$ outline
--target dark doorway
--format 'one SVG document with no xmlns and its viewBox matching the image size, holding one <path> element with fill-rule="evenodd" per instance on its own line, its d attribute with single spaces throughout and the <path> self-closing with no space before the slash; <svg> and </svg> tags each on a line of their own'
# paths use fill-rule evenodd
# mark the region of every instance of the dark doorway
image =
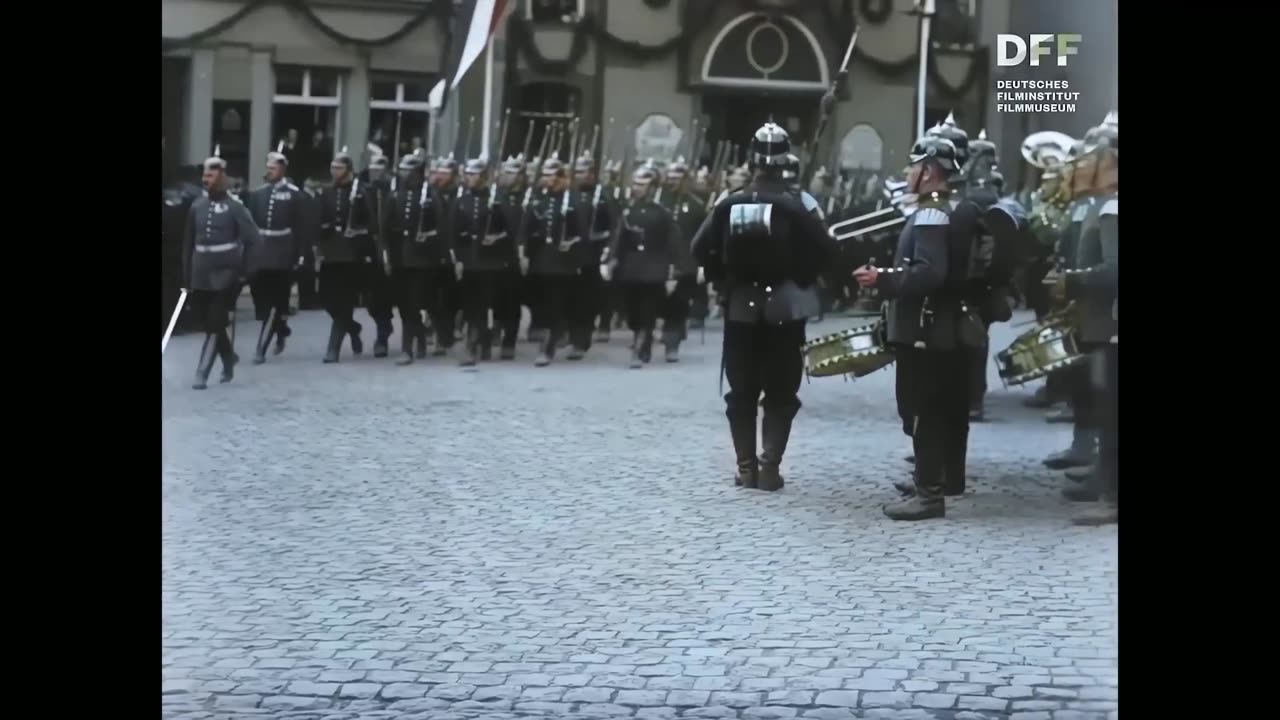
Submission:
<svg viewBox="0 0 1280 720">
<path fill-rule="evenodd" d="M 756 130 L 770 118 L 789 133 L 794 151 L 799 155 L 799 149 L 809 141 L 815 128 L 819 107 L 819 98 L 812 94 L 785 94 L 779 95 L 755 91 L 747 92 L 719 92 L 707 91 L 702 98 L 702 113 L 708 120 L 707 142 L 699 163 L 710 166 L 717 143 L 725 139 L 744 149 Z M 745 161 L 745 150 L 741 150 L 737 162 Z"/>
<path fill-rule="evenodd" d="M 162 67 L 162 181 L 166 186 L 175 180 L 177 168 L 183 161 L 184 142 L 183 138 L 187 80 L 189 72 L 187 59 L 164 57 Z"/>
</svg>

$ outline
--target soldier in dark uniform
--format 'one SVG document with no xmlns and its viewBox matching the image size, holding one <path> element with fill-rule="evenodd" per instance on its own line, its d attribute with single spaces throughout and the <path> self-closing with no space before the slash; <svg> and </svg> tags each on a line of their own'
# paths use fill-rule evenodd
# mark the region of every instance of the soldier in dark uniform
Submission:
<svg viewBox="0 0 1280 720">
<path fill-rule="evenodd" d="M 424 180 L 424 159 L 418 154 L 409 154 L 400 159 L 394 193 L 384 208 L 384 225 L 392 269 L 392 278 L 402 323 L 402 346 L 397 365 L 409 365 L 417 358 L 425 358 L 427 329 L 421 316 L 427 304 L 430 271 L 448 263 L 447 239 L 439 237 L 437 217 L 440 213 L 435 191 Z"/>
<path fill-rule="evenodd" d="M 234 367 L 238 360 L 227 328 L 247 272 L 247 259 L 253 254 L 258 238 L 258 231 L 247 209 L 227 193 L 226 161 L 216 155 L 205 161 L 202 180 L 208 194 L 193 201 L 186 225 L 183 258 L 184 287 L 190 291 L 193 313 L 203 327 L 205 337 L 192 389 L 205 389 L 215 358 L 220 356 L 223 368 L 221 382 L 233 380 Z"/>
<path fill-rule="evenodd" d="M 274 354 L 282 352 L 291 331 L 287 323 L 292 275 L 305 261 L 303 248 L 310 244 L 302 214 L 304 193 L 286 177 L 289 161 L 278 151 L 267 155 L 266 185 L 248 194 L 246 206 L 259 230 L 260 240 L 249 259 L 250 285 L 257 320 L 262 323 L 253 358 L 255 364 L 264 363 L 273 335 L 276 341 Z"/>
<path fill-rule="evenodd" d="M 440 232 L 436 237 L 445 239 L 440 264 L 434 265 L 428 272 L 427 310 L 435 335 L 436 343 L 430 355 L 437 357 L 446 356 L 456 341 L 456 316 L 460 306 L 460 290 L 450 228 L 459 187 L 457 183 L 458 164 L 451 153 L 446 157 L 438 159 L 431 173 L 432 198 L 437 207 L 435 218 Z"/>
<path fill-rule="evenodd" d="M 599 293 L 599 307 L 597 312 L 595 342 L 608 343 L 615 322 L 622 314 L 623 302 L 620 287 L 615 281 L 602 278 Z M 623 186 L 618 178 L 621 172 L 621 161 L 607 163 L 599 182 L 601 201 L 611 209 L 610 222 L 611 228 L 620 212 L 620 208 L 625 199 L 622 194 Z M 609 241 L 607 236 L 598 248 L 601 254 Z M 599 225 L 596 229 L 598 234 Z"/>
<path fill-rule="evenodd" d="M 353 353 L 359 355 L 363 350 L 360 324 L 352 317 L 367 273 L 365 269 L 367 240 L 378 220 L 366 183 L 361 183 L 355 176 L 352 157 L 344 150 L 333 157 L 330 167 L 333 184 L 322 192 L 320 236 L 315 253 L 320 263 L 320 290 L 327 312 L 331 318 L 331 328 L 324 358 L 325 364 L 338 362 L 343 339 L 349 336 Z"/>
<path fill-rule="evenodd" d="M 615 277 L 624 294 L 627 322 L 634 335 L 631 350 L 631 368 L 638 369 L 650 361 L 656 322 L 660 309 L 674 286 L 678 268 L 690 266 L 688 249 L 672 214 L 655 200 L 653 185 L 658 177 L 657 169 L 649 162 L 634 171 L 628 207 L 623 210 L 607 252 L 602 258 L 600 273 L 603 277 Z M 664 337 L 669 329 L 664 324 Z"/>
<path fill-rule="evenodd" d="M 853 273 L 861 287 L 876 287 L 886 300 L 887 338 L 898 359 L 897 373 L 907 376 L 897 386 L 901 414 L 908 420 L 915 453 L 915 496 L 885 507 L 885 514 L 896 520 L 918 520 L 945 516 L 945 496 L 963 493 L 968 430 L 968 409 L 971 348 L 982 342 L 983 327 L 967 327 L 964 300 L 969 278 L 969 254 L 977 219 L 971 205 L 949 206 L 951 180 L 960 168 L 953 142 L 933 134 L 918 139 L 910 154 L 909 190 L 919 197 L 917 210 L 910 216 L 900 236 L 893 269 L 881 269 L 865 266 Z"/>
<path fill-rule="evenodd" d="M 1000 199 L 1001 180 L 997 168 L 998 159 L 996 145 L 986 138 L 985 129 L 979 132 L 978 138 L 968 144 L 968 164 L 961 170 L 965 184 L 963 199 L 975 205 L 980 216 Z M 979 422 L 985 419 L 985 397 L 987 389 L 987 371 L 989 354 L 989 326 L 996 322 L 1007 322 L 1011 317 L 1011 308 L 1008 303 L 1010 288 L 985 288 L 985 298 L 973 298 L 977 303 L 981 317 L 988 331 L 988 340 L 981 347 L 972 349 L 970 389 L 970 421 Z"/>
<path fill-rule="evenodd" d="M 389 341 L 394 329 L 392 320 L 395 297 L 391 274 L 388 240 L 380 230 L 373 231 L 361 241 L 362 253 L 365 257 L 365 277 L 364 284 L 368 313 L 375 323 L 376 335 L 373 354 L 375 358 L 387 358 Z M 368 171 L 368 188 L 369 200 L 375 217 L 383 218 L 392 202 L 392 177 L 387 173 L 388 160 L 376 145 L 370 145 L 372 154 Z"/>
<path fill-rule="evenodd" d="M 293 177 L 302 184 L 303 193 L 299 197 L 301 221 L 305 231 L 304 236 L 310 239 L 303 247 L 304 263 L 294 274 L 294 280 L 298 289 L 298 309 L 303 310 L 315 310 L 323 307 L 317 288 L 318 263 L 314 255 L 314 239 L 318 237 L 322 207 L 320 200 L 321 188 L 313 181 L 308 182 L 298 173 Z M 305 152 L 306 148 L 298 148 L 299 153 Z"/>
<path fill-rule="evenodd" d="M 576 200 L 586 217 L 590 230 L 584 265 L 581 271 L 583 302 L 573 308 L 569 324 L 569 340 L 575 351 L 585 354 L 590 348 L 597 319 L 606 301 L 606 284 L 598 269 L 601 263 L 618 215 L 617 207 L 598 181 L 594 159 L 589 152 L 585 152 L 575 160 L 573 184 Z"/>
<path fill-rule="evenodd" d="M 554 357 L 557 341 L 567 332 L 574 307 L 588 301 L 582 270 L 590 261 L 589 226 L 589 210 L 570 189 L 563 163 L 554 155 L 542 165 L 540 187 L 532 197 L 522 224 L 524 231 L 522 242 L 530 261 L 530 272 L 538 278 L 544 314 L 549 330 L 534 364 L 539 367 L 548 365 Z M 581 359 L 585 349 L 573 347 L 568 357 L 571 361 Z"/>
<path fill-rule="evenodd" d="M 692 189 L 687 200 L 690 210 L 686 214 L 687 220 L 676 219 L 683 229 L 686 238 L 691 240 L 707 215 L 710 173 L 707 167 L 701 166 L 695 174 Z M 701 270 L 696 277 L 697 284 L 692 288 L 688 327 L 692 329 L 702 329 L 709 314 L 709 296 Z"/>
<path fill-rule="evenodd" d="M 498 293 L 494 319 L 502 332 L 500 354 L 500 360 L 511 360 L 515 358 L 519 327 L 521 322 L 527 265 L 517 257 L 516 263 L 508 269 L 499 273 L 500 285 L 506 291 Z M 527 185 L 526 169 L 523 155 L 507 158 L 500 170 L 494 197 L 494 211 L 502 216 L 510 241 L 516 245 L 516 232 L 522 213 L 521 205 Z"/>
<path fill-rule="evenodd" d="M 783 487 L 780 465 L 787 445 L 793 420 L 801 405 L 798 395 L 803 369 L 803 350 L 806 320 L 819 312 L 816 279 L 838 255 L 838 249 L 824 227 L 787 188 L 780 174 L 790 148 L 789 138 L 782 128 L 770 122 L 759 128 L 751 140 L 750 157 L 756 180 L 718 203 L 693 240 L 691 251 L 710 279 L 720 289 L 725 305 L 723 368 L 731 389 L 725 396 L 726 411 L 737 460 L 736 485 L 770 491 Z M 756 458 L 756 408 L 764 408 L 761 429 L 763 452 Z"/>
<path fill-rule="evenodd" d="M 688 168 L 681 156 L 666 168 L 665 181 L 656 202 L 671 213 L 680 231 L 681 242 L 685 245 L 683 252 L 673 263 L 676 283 L 674 289 L 663 297 L 660 312 L 663 322 L 662 338 L 666 362 L 679 362 L 679 345 L 688 336 L 686 331 L 691 311 L 691 303 L 700 290 L 705 300 L 705 279 L 698 271 L 697 265 L 693 262 L 687 246 L 707 216 L 704 207 L 686 189 Z"/>
<path fill-rule="evenodd" d="M 513 236 L 508 234 L 507 216 L 497 204 L 486 184 L 486 163 L 478 159 L 467 161 L 464 172 L 464 187 L 455 207 L 452 228 L 454 249 L 460 266 L 464 314 L 467 330 L 462 366 L 474 366 L 478 360 L 490 360 L 492 347 L 491 335 L 495 329 L 502 329 L 513 353 L 516 329 L 511 327 L 504 312 L 511 306 L 516 288 L 511 281 L 513 270 L 518 271 L 518 257 Z"/>
<path fill-rule="evenodd" d="M 1067 295 L 1076 302 L 1081 350 L 1090 353 L 1090 389 L 1093 393 L 1092 418 L 1100 430 L 1098 458 L 1088 487 L 1067 487 L 1064 493 L 1069 499 L 1080 501 L 1104 500 L 1103 504 L 1076 519 L 1080 524 L 1101 524 L 1118 520 L 1118 434 L 1117 417 L 1118 353 L 1118 124 L 1113 113 L 1109 114 L 1103 124 L 1089 131 L 1085 139 L 1085 155 L 1092 160 L 1081 168 L 1090 168 L 1094 176 L 1093 190 L 1097 198 L 1098 215 L 1086 221 L 1077 244 L 1075 268 L 1065 274 Z"/>
</svg>

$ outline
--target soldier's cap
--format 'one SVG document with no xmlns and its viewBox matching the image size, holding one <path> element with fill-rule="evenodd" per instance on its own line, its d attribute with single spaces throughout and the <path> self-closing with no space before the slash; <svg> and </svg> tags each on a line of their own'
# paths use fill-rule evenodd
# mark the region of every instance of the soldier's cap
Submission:
<svg viewBox="0 0 1280 720">
<path fill-rule="evenodd" d="M 789 136 L 783 128 L 770 121 L 766 123 L 755 132 L 750 143 L 751 157 L 752 162 L 757 165 L 776 166 L 784 165 L 790 150 Z"/>
<path fill-rule="evenodd" d="M 287 158 L 283 153 L 285 145 L 284 141 L 280 141 L 275 151 L 267 153 L 267 164 L 278 164 L 287 166 L 288 162 Z"/>
<path fill-rule="evenodd" d="M 658 173 L 656 166 L 650 162 L 646 163 L 636 168 L 632 176 L 631 181 L 633 185 L 649 185 L 657 179 Z"/>
<path fill-rule="evenodd" d="M 541 165 L 541 176 L 546 177 L 556 176 L 561 173 L 564 168 L 563 164 L 558 157 L 558 153 L 554 153 Z"/>
<path fill-rule="evenodd" d="M 398 166 L 400 170 L 412 171 L 417 170 L 422 168 L 424 164 L 423 158 L 419 155 L 415 153 L 404 155 L 400 160 Z"/>
<path fill-rule="evenodd" d="M 484 172 L 487 164 L 482 159 L 474 158 L 467 161 L 464 168 L 464 173 L 467 175 L 478 175 Z"/>
<path fill-rule="evenodd" d="M 375 155 L 370 160 L 370 168 L 382 169 L 386 169 L 388 165 L 388 158 L 384 155 Z"/>
<path fill-rule="evenodd" d="M 997 154 L 997 147 L 994 142 L 990 141 L 987 136 L 984 128 L 980 132 L 977 138 L 969 143 L 968 150 L 969 155 L 973 157 L 984 155 L 988 155 L 994 158 Z"/>
<path fill-rule="evenodd" d="M 524 169 L 524 163 L 521 156 L 510 156 L 502 163 L 501 170 L 504 175 L 517 175 Z"/>
<path fill-rule="evenodd" d="M 679 156 L 666 168 L 666 178 L 673 180 L 677 180 L 683 178 L 688 172 L 688 164 L 683 156 Z"/>
<path fill-rule="evenodd" d="M 929 160 L 933 160 L 946 170 L 952 172 L 958 169 L 957 150 L 951 140 L 937 135 L 927 134 L 917 140 L 909 155 L 910 163 L 914 165 Z"/>
<path fill-rule="evenodd" d="M 224 159 L 220 157 L 220 144 L 215 145 L 214 153 L 203 162 L 203 170 L 226 170 L 226 163 Z"/>
<path fill-rule="evenodd" d="M 438 158 L 433 168 L 433 172 L 446 172 L 451 173 L 457 170 L 458 164 L 452 152 L 446 156 Z"/>
<path fill-rule="evenodd" d="M 595 162 L 589 150 L 585 150 L 578 158 L 575 163 L 575 171 L 580 172 L 589 172 L 595 168 Z"/>
<path fill-rule="evenodd" d="M 350 167 L 354 164 L 346 146 L 344 145 L 339 152 L 334 155 L 332 162 L 335 163 L 343 163 Z"/>
<path fill-rule="evenodd" d="M 969 141 L 967 133 L 956 124 L 953 113 L 949 113 L 945 121 L 935 126 L 926 132 L 926 135 L 947 139 L 952 143 L 956 151 L 956 157 L 961 160 L 967 152 Z"/>
</svg>

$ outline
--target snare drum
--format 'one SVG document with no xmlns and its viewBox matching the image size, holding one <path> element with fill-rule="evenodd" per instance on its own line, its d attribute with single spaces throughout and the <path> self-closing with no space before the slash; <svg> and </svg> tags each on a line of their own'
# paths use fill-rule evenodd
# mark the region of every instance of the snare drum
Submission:
<svg viewBox="0 0 1280 720">
<path fill-rule="evenodd" d="M 888 366 L 894 361 L 894 357 L 886 342 L 884 320 L 875 323 L 816 338 L 807 342 L 804 348 L 807 373 L 811 376 L 821 377 L 850 374 L 856 377 L 861 377 Z"/>
<path fill-rule="evenodd" d="M 1006 385 L 1020 385 L 1087 361 L 1087 355 L 1081 352 L 1074 326 L 1062 318 L 1040 324 L 1018 337 L 1007 349 L 996 356 L 999 376 Z"/>
</svg>

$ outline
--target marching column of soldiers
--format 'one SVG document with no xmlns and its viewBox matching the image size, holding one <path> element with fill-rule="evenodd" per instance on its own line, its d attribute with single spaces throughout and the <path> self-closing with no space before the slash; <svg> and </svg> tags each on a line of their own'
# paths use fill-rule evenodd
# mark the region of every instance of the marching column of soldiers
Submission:
<svg viewBox="0 0 1280 720">
<path fill-rule="evenodd" d="M 1039 187 L 1025 197 L 1029 212 L 1005 192 L 995 146 L 982 130 L 973 141 L 951 116 L 914 142 L 905 181 L 885 180 L 880 194 L 880 179 L 819 168 L 807 191 L 786 131 L 769 122 L 742 148 L 723 140 L 694 174 L 681 156 L 663 168 L 653 160 L 596 158 L 598 128 L 584 148 L 577 127 L 548 126 L 536 155 L 529 159 L 531 128 L 522 153 L 502 158 L 407 155 L 390 175 L 387 158 L 373 145 L 366 172 L 358 174 L 346 148 L 332 159 L 332 184 L 315 197 L 290 181 L 283 147 L 267 155 L 265 184 L 239 200 L 227 191 L 226 165 L 217 152 L 203 164 L 203 195 L 189 188 L 166 196 L 166 207 L 183 209 L 182 287 L 191 292 L 191 313 L 205 335 L 193 388 L 204 389 L 215 360 L 222 359 L 222 382 L 233 380 L 235 365 L 233 307 L 247 282 L 259 325 L 254 364 L 285 350 L 290 286 L 303 270 L 317 272 L 322 306 L 332 320 L 323 362 L 338 362 L 345 342 L 354 355 L 363 353 L 362 329 L 353 312 L 362 303 L 375 323 L 374 356 L 385 358 L 400 315 L 400 365 L 449 353 L 460 339 L 459 365 L 515 359 L 522 309 L 528 307 L 536 367 L 585 357 L 594 342 L 607 342 L 617 315 L 631 331 L 630 368 L 644 368 L 660 341 L 666 362 L 678 362 L 681 343 L 715 311 L 725 316 L 726 413 L 737 458 L 736 485 L 770 491 L 783 486 L 780 464 L 799 405 L 805 322 L 856 298 L 882 306 L 884 342 L 896 359 L 898 411 L 914 449 L 912 480 L 895 483 L 904 500 L 884 508 L 893 519 L 918 520 L 945 516 L 945 498 L 964 494 L 969 423 L 984 420 L 990 325 L 1010 320 L 1016 301 L 1025 300 L 1042 326 L 1066 327 L 1079 351 L 1067 368 L 1053 371 L 1027 404 L 1048 409 L 1064 403 L 1073 427 L 1071 446 L 1043 462 L 1067 473 L 1066 498 L 1095 504 L 1077 520 L 1089 525 L 1118 519 L 1118 118 L 1114 112 L 1077 142 L 1060 133 L 1037 133 L 1024 141 L 1023 156 L 1039 173 Z M 894 211 L 902 217 L 853 234 L 837 235 L 834 225 Z M 992 228 L 996 209 L 1018 216 L 1016 239 Z M 690 155 L 702 157 L 695 128 Z M 757 454 L 757 407 L 764 410 Z M 567 137 L 570 161 L 559 159 Z"/>
</svg>

